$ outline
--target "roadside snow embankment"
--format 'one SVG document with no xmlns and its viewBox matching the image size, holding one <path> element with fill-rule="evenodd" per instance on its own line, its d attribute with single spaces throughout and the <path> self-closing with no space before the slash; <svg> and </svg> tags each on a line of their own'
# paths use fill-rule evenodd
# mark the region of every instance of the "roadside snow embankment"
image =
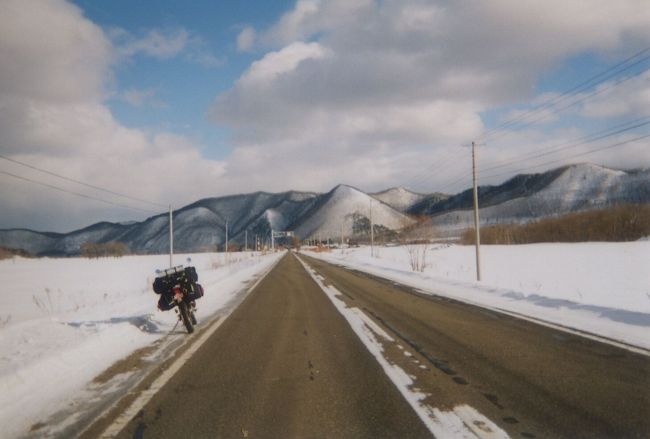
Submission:
<svg viewBox="0 0 650 439">
<path fill-rule="evenodd" d="M 30 425 L 65 406 L 67 399 L 79 391 L 96 376 L 116 361 L 170 333 L 178 321 L 175 311 L 161 312 L 156 309 L 158 297 L 151 289 L 156 269 L 167 267 L 169 257 L 156 255 L 93 259 L 72 258 L 60 259 L 16 259 L 0 261 L 0 277 L 3 281 L 0 312 L 0 423 L 3 427 L 3 437 L 14 437 L 28 432 Z M 189 255 L 205 290 L 205 296 L 197 302 L 199 326 L 209 317 L 223 308 L 241 292 L 249 280 L 268 268 L 280 257 L 280 253 L 263 256 L 258 253 L 236 253 L 230 255 L 229 264 L 225 263 L 224 254 L 176 255 L 176 264 L 185 263 Z M 183 336 L 180 324 L 176 331 Z"/>
<path fill-rule="evenodd" d="M 414 287 L 423 292 L 452 298 L 481 306 L 505 311 L 590 333 L 650 350 L 650 270 L 646 267 L 650 256 L 650 242 L 639 241 L 626 243 L 537 244 L 504 246 L 488 245 L 481 246 L 482 282 L 475 282 L 474 246 L 433 245 L 426 247 L 425 268 L 423 272 L 412 272 L 407 247 L 375 247 L 376 257 L 370 257 L 370 249 L 366 247 L 338 250 L 328 253 L 307 252 L 310 256 L 386 278 Z"/>
</svg>

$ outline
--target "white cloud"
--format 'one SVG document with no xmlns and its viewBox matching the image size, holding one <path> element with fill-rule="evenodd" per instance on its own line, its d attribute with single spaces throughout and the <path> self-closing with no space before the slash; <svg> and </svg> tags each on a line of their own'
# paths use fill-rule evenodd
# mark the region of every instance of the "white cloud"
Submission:
<svg viewBox="0 0 650 439">
<path fill-rule="evenodd" d="M 150 29 L 140 35 L 135 35 L 120 28 L 113 28 L 108 33 L 115 47 L 115 52 L 122 58 L 128 58 L 141 55 L 163 60 L 167 60 L 181 56 L 187 61 L 196 63 L 207 68 L 214 68 L 223 65 L 223 60 L 209 51 L 207 43 L 203 39 L 183 28 L 161 29 Z"/>
<path fill-rule="evenodd" d="M 147 32 L 141 37 L 137 38 L 127 33 L 121 33 L 123 41 L 118 50 L 121 55 L 126 56 L 132 56 L 138 54 L 144 54 L 155 58 L 166 59 L 173 57 L 180 53 L 186 47 L 190 41 L 190 34 L 184 29 L 178 29 L 163 31 L 156 29 L 152 29 Z"/>
<path fill-rule="evenodd" d="M 108 35 L 87 19 L 77 7 L 62 0 L 0 2 L 0 147 L 2 154 L 81 180 L 161 203 L 179 205 L 205 196 L 262 189 L 272 191 L 291 189 L 327 190 L 340 181 L 371 190 L 412 182 L 415 189 L 432 190 L 468 174 L 469 152 L 461 147 L 484 129 L 479 114 L 504 104 L 529 101 L 540 74 L 553 69 L 568 57 L 589 51 L 616 60 L 650 44 L 650 9 L 638 0 L 619 1 L 527 2 L 499 0 L 493 2 L 402 0 L 301 0 L 268 29 L 241 31 L 237 48 L 268 47 L 268 52 L 250 66 L 229 90 L 217 97 L 209 113 L 212 120 L 232 130 L 234 151 L 224 162 L 203 159 L 200 146 L 178 135 L 127 128 L 118 122 L 105 104 L 113 65 L 126 57 L 146 56 L 161 59 L 180 59 L 212 66 L 220 64 L 205 42 L 185 29 L 149 30 L 137 36 L 115 28 Z M 69 230 L 99 219 L 118 220 L 139 217 L 132 212 L 116 210 L 1 176 L 0 227 L 30 216 L 49 229 Z M 537 126 L 508 137 L 479 155 L 482 165 L 492 160 L 509 159 L 552 143 L 549 138 L 570 139 L 582 133 L 551 131 L 545 126 Z M 583 109 L 587 116 L 609 117 L 647 112 L 647 82 L 629 81 L 629 93 L 604 94 Z M 640 164 L 644 146 L 639 145 L 594 156 L 594 160 Z M 127 90 L 120 96 L 135 105 L 150 105 L 156 94 L 151 90 Z M 59 185 L 66 183 L 0 161 L 0 168 Z"/>
<path fill-rule="evenodd" d="M 8 1 L 0 2 L 0 103 L 0 149 L 2 154 L 47 170 L 126 194 L 164 204 L 172 203 L 177 206 L 214 193 L 212 184 L 224 173 L 224 163 L 203 159 L 200 146 L 185 138 L 170 133 L 145 131 L 126 127 L 117 122 L 104 102 L 107 97 L 105 86 L 110 79 L 112 65 L 119 59 L 118 52 L 101 29 L 85 18 L 77 7 L 63 1 Z M 6 176 L 0 176 L 2 182 L 0 209 L 3 213 L 1 227 L 28 224 L 50 230 L 70 230 L 101 219 L 116 220 L 143 218 L 146 214 L 114 208 L 95 202 L 60 193 Z M 0 169 L 70 190 L 110 199 L 114 202 L 133 205 L 130 201 L 93 191 L 0 159 Z M 159 41 L 150 45 L 140 44 L 137 49 L 154 56 L 170 56 L 178 51 L 185 37 L 179 37 L 176 43 L 167 46 Z M 128 90 L 122 96 L 135 104 L 144 104 L 155 97 L 152 90 Z"/>
<path fill-rule="evenodd" d="M 224 59 L 217 56 L 203 49 L 192 51 L 186 54 L 186 58 L 188 61 L 196 63 L 206 68 L 215 68 L 223 66 L 225 62 Z"/>
<path fill-rule="evenodd" d="M 312 59 L 314 60 L 324 58 L 328 53 L 327 49 L 317 43 L 309 43 L 295 42 L 285 47 L 277 52 L 272 52 L 265 55 L 260 61 L 255 61 L 242 77 L 238 84 L 242 86 L 255 86 L 266 85 L 277 78 L 281 75 L 294 71 L 303 61 Z"/>
<path fill-rule="evenodd" d="M 282 182 L 294 182 L 295 187 L 322 189 L 342 181 L 368 187 L 371 173 L 380 186 L 400 184 L 415 170 L 439 157 L 445 149 L 468 143 L 484 129 L 478 114 L 504 105 L 525 102 L 534 97 L 534 90 L 541 75 L 558 67 L 567 58 L 587 52 L 616 60 L 650 44 L 650 8 L 638 0 L 612 2 L 603 0 L 524 2 L 516 0 L 498 0 L 493 2 L 406 0 L 300 0 L 269 29 L 258 31 L 258 43 L 272 49 L 249 67 L 231 89 L 217 97 L 209 114 L 214 122 L 233 130 L 236 149 L 227 167 L 228 178 L 236 179 L 246 165 L 257 180 L 278 188 L 275 175 L 283 175 Z M 521 143 L 519 153 L 535 149 L 535 141 Z M 446 170 L 465 172 L 464 164 L 451 163 Z M 551 131 L 527 139 L 547 139 Z"/>
<path fill-rule="evenodd" d="M 374 2 L 370 0 L 298 0 L 292 10 L 284 14 L 277 23 L 262 35 L 262 40 L 271 44 L 287 44 L 299 40 L 304 40 L 316 33 L 324 31 L 352 26 L 359 26 L 361 22 L 357 20 L 372 12 Z"/>
<path fill-rule="evenodd" d="M 599 118 L 624 117 L 627 116 L 637 117 L 650 115 L 650 71 L 647 71 L 642 74 L 623 81 L 626 82 L 616 81 L 609 81 L 599 86 L 594 92 L 595 97 L 585 102 L 583 106 L 583 114 L 588 117 Z"/>
<path fill-rule="evenodd" d="M 112 46 L 100 28 L 83 18 L 80 9 L 61 0 L 24 2 L 7 0 L 0 2 L 0 82 L 0 95 L 5 102 L 11 99 L 24 101 L 28 98 L 45 101 L 70 102 L 75 101 L 96 101 L 104 95 L 104 85 L 110 73 L 108 68 L 112 61 Z M 2 110 L 8 109 L 3 105 Z"/>
<path fill-rule="evenodd" d="M 131 88 L 120 92 L 118 98 L 132 106 L 140 108 L 143 107 L 148 106 L 156 108 L 167 108 L 166 104 L 157 98 L 157 92 L 154 88 L 141 89 L 143 90 Z"/>
<path fill-rule="evenodd" d="M 237 47 L 238 51 L 242 52 L 246 52 L 251 50 L 255 42 L 256 37 L 256 33 L 254 28 L 250 26 L 245 26 L 238 35 L 236 43 L 237 43 Z"/>
</svg>

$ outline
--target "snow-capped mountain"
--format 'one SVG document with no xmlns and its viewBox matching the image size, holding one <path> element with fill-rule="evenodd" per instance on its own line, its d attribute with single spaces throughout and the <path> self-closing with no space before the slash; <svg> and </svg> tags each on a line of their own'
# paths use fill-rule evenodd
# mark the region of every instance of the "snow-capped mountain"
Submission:
<svg viewBox="0 0 650 439">
<path fill-rule="evenodd" d="M 413 223 L 413 217 L 431 216 L 435 227 L 452 232 L 472 226 L 472 193 L 470 189 L 452 196 L 437 193 L 426 195 L 416 194 L 401 188 L 390 189 L 371 196 L 353 187 L 341 185 L 324 194 L 291 191 L 275 194 L 262 192 L 203 199 L 173 212 L 175 251 L 183 252 L 223 249 L 227 221 L 230 242 L 243 245 L 246 237 L 251 247 L 255 235 L 267 240 L 271 230 L 293 230 L 299 238 L 339 239 L 342 233 L 346 236 L 365 236 L 369 233 L 372 203 L 372 220 L 382 237 Z M 620 171 L 589 164 L 580 164 L 563 167 L 543 173 L 518 175 L 498 186 L 480 186 L 479 191 L 481 224 L 518 222 L 621 203 L 650 203 L 650 170 Z M 101 222 L 67 234 L 42 232 L 20 229 L 0 230 L 0 247 L 25 250 L 36 255 L 77 255 L 83 243 L 123 242 L 135 253 L 165 253 L 169 247 L 167 212 L 141 222 L 129 223 Z M 407 215 L 398 211 L 407 207 Z"/>
<path fill-rule="evenodd" d="M 407 216 L 388 205 L 353 187 L 345 185 L 339 185 L 329 192 L 320 197 L 318 201 L 302 219 L 292 225 L 298 236 L 305 237 L 315 236 L 339 238 L 343 234 L 347 236 L 360 234 L 364 228 L 369 228 L 370 218 L 374 224 L 394 230 L 398 230 L 410 224 L 412 220 Z"/>
<path fill-rule="evenodd" d="M 381 201 L 386 204 L 401 212 L 406 212 L 410 207 L 423 200 L 427 195 L 414 192 L 402 187 L 394 187 L 381 192 L 370 194 L 374 198 Z"/>
<path fill-rule="evenodd" d="M 520 174 L 500 185 L 479 187 L 480 220 L 482 224 L 522 222 L 540 218 L 623 203 L 650 203 L 650 170 L 630 171 L 619 171 L 591 164 L 579 164 L 563 167 L 540 174 Z M 426 215 L 433 216 L 433 224 L 444 228 L 463 229 L 473 225 L 472 200 L 472 190 L 469 189 L 432 205 L 426 205 L 422 202 L 412 206 L 408 213 L 415 215 Z"/>
<path fill-rule="evenodd" d="M 363 233 L 363 221 L 369 222 L 370 196 L 356 189 L 346 186 L 339 186 L 328 193 L 320 194 L 291 191 L 277 194 L 261 192 L 200 200 L 173 212 L 174 230 L 174 249 L 178 252 L 202 251 L 223 248 L 227 221 L 230 243 L 243 245 L 247 239 L 251 247 L 256 236 L 264 240 L 269 238 L 271 230 L 294 230 L 299 238 L 320 235 L 323 239 L 339 237 L 342 229 L 348 237 L 353 233 Z M 168 214 L 164 213 L 140 222 L 124 224 L 103 222 L 66 234 L 37 232 L 29 230 L 0 230 L 0 246 L 24 250 L 36 255 L 73 255 L 79 253 L 83 243 L 103 243 L 115 241 L 125 243 L 134 253 L 163 253 L 169 250 L 168 223 Z M 373 220 L 377 226 L 397 230 L 410 222 L 409 217 L 374 199 L 373 208 Z"/>
</svg>

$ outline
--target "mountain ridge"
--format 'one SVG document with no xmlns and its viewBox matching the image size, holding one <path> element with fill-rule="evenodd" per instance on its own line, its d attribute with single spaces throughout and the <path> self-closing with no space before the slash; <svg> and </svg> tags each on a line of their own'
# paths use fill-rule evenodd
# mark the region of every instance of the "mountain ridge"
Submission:
<svg viewBox="0 0 650 439">
<path fill-rule="evenodd" d="M 173 211 L 175 250 L 179 252 L 206 251 L 224 247 L 226 220 L 228 224 L 230 242 L 243 245 L 247 235 L 250 248 L 256 235 L 267 240 L 271 230 L 293 230 L 299 238 L 321 237 L 339 240 L 342 234 L 348 237 L 369 232 L 371 203 L 373 220 L 376 227 L 394 231 L 412 223 L 414 217 L 430 217 L 434 227 L 454 231 L 472 227 L 472 190 L 468 189 L 452 195 L 438 193 L 420 194 L 399 186 L 373 193 L 367 193 L 353 186 L 340 184 L 325 193 L 290 190 L 278 193 L 258 191 L 252 193 L 203 198 Z M 528 221 L 546 216 L 622 203 L 650 203 L 650 169 L 623 171 L 585 163 L 565 166 L 540 173 L 515 175 L 499 185 L 479 186 L 479 201 L 482 224 Z M 168 213 L 159 213 L 139 222 L 116 223 L 101 221 L 68 233 L 42 232 L 20 228 L 0 230 L 0 246 L 24 250 L 37 255 L 65 256 L 78 254 L 82 244 L 89 242 L 104 243 L 114 241 L 123 242 L 135 253 L 165 253 L 168 249 Z"/>
</svg>

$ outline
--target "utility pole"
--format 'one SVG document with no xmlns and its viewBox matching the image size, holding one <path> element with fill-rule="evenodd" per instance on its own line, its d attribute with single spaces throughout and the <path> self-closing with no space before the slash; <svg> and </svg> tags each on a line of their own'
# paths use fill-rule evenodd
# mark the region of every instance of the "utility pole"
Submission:
<svg viewBox="0 0 650 439">
<path fill-rule="evenodd" d="M 247 246 L 247 230 L 245 230 L 245 249 L 243 250 L 248 251 Z"/>
<path fill-rule="evenodd" d="M 274 251 L 274 232 L 275 231 L 271 230 L 271 250 Z"/>
<path fill-rule="evenodd" d="M 343 249 L 344 239 L 344 225 L 342 222 L 341 227 L 341 249 Z"/>
<path fill-rule="evenodd" d="M 169 260 L 170 268 L 173 267 L 173 224 L 172 207 L 170 203 L 169 208 L 169 243 L 170 241 L 169 249 L 170 253 L 169 254 Z"/>
<path fill-rule="evenodd" d="M 230 263 L 229 253 L 228 252 L 228 220 L 226 220 L 226 248 L 224 249 L 225 253 L 225 257 L 226 265 Z"/>
<path fill-rule="evenodd" d="M 478 196 L 477 182 L 476 171 L 476 156 L 475 149 L 476 147 L 475 142 L 472 142 L 472 163 L 473 185 L 473 194 L 474 214 L 475 236 L 476 260 L 476 269 L 477 281 L 481 281 L 480 258 L 480 223 L 479 219 Z"/>
<path fill-rule="evenodd" d="M 372 199 L 370 199 L 370 224 L 371 244 L 371 257 L 374 257 L 374 226 L 372 216 Z"/>
</svg>

